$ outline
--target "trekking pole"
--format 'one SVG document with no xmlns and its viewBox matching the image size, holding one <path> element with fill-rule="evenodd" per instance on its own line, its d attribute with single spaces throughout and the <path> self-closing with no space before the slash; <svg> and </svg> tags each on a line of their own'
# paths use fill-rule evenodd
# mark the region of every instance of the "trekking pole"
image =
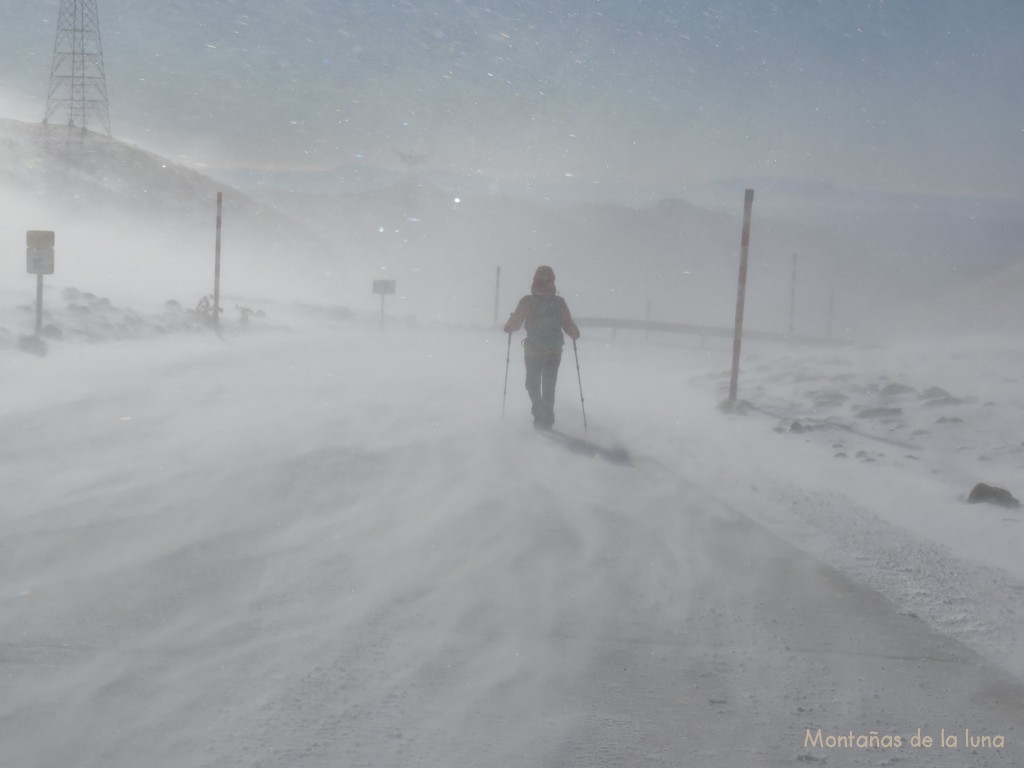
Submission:
<svg viewBox="0 0 1024 768">
<path fill-rule="evenodd" d="M 589 431 L 588 430 L 582 386 L 576 339 L 573 339 L 573 347 L 577 370 L 581 403 L 585 432 Z"/>
<path fill-rule="evenodd" d="M 507 331 L 508 343 L 506 365 L 504 385 L 502 407 L 502 419 L 504 419 L 505 411 L 505 406 L 507 395 L 507 385 L 510 357 L 511 337 L 511 333 Z"/>
</svg>

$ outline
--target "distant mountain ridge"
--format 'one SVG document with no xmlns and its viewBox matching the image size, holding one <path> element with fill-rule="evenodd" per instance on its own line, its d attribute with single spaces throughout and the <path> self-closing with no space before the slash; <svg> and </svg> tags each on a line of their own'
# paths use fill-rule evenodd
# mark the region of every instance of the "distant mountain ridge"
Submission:
<svg viewBox="0 0 1024 768">
<path fill-rule="evenodd" d="M 471 297 L 477 316 L 486 316 L 486 297 L 474 295 L 501 263 L 509 277 L 527 285 L 531 267 L 542 261 L 558 264 L 572 277 L 564 282 L 588 313 L 642 318 L 650 299 L 655 318 L 680 322 L 730 323 L 734 312 L 740 224 L 738 207 L 707 209 L 679 199 L 666 199 L 642 208 L 605 203 L 548 204 L 486 190 L 479 185 L 437 187 L 407 173 L 392 184 L 355 189 L 342 180 L 303 195 L 299 182 L 290 190 L 264 190 L 276 204 L 326 236 L 338 237 L 358 253 L 374 253 L 374 267 L 409 272 L 420 281 L 441 261 L 450 272 L 473 272 Z M 877 201 L 875 214 L 868 196 L 855 194 L 858 204 L 845 207 L 822 191 L 822 212 L 809 211 L 797 219 L 782 215 L 771 186 L 755 191 L 748 315 L 761 330 L 785 331 L 788 326 L 792 255 L 798 255 L 796 332 L 810 335 L 826 333 L 831 296 L 835 294 L 834 328 L 888 335 L 896 327 L 934 328 L 936 316 L 944 317 L 942 327 L 956 327 L 951 307 L 971 315 L 964 321 L 979 326 L 1018 310 L 1011 305 L 1000 311 L 971 302 L 976 282 L 998 282 L 1004 272 L 1012 283 L 1024 216 L 1016 216 L 1013 201 L 993 202 L 985 215 L 970 201 L 938 200 L 939 208 L 929 208 L 912 195 Z M 999 305 L 1010 304 L 1007 293 L 1000 293 Z"/>
<path fill-rule="evenodd" d="M 5 256 L 0 277 L 24 287 L 24 229 L 57 230 L 57 282 L 116 297 L 119 289 L 190 303 L 211 290 L 216 191 L 225 191 L 222 284 L 227 292 L 315 298 L 373 311 L 372 280 L 384 276 L 399 281 L 391 312 L 422 319 L 489 324 L 494 316 L 495 268 L 503 267 L 499 317 L 507 313 L 540 262 L 555 266 L 560 287 L 578 314 L 642 319 L 650 301 L 653 320 L 728 325 L 734 313 L 740 230 L 739 211 L 709 210 L 676 198 L 640 208 L 605 203 L 552 204 L 506 195 L 477 184 L 436 187 L 409 172 L 364 177 L 361 184 L 348 183 L 341 168 L 319 176 L 320 186 L 300 184 L 253 184 L 243 192 L 145 151 L 93 133 L 0 120 L 0 200 L 6 212 L 0 230 Z M 979 221 L 976 228 L 953 221 L 925 237 L 928 213 L 891 231 L 874 219 L 789 221 L 771 213 L 776 204 L 768 187 L 755 195 L 747 316 L 751 329 L 782 332 L 788 325 L 792 255 L 799 258 L 795 333 L 824 336 L 831 297 L 835 295 L 835 334 L 888 333 L 897 323 L 929 326 L 931 315 L 962 311 L 974 325 L 1017 317 L 1015 253 L 1002 243 L 1019 226 L 1013 218 Z"/>
</svg>

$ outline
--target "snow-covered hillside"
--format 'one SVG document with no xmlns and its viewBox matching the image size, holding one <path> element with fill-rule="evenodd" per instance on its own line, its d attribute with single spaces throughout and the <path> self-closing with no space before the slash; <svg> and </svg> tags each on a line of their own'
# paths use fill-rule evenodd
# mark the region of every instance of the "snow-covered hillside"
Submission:
<svg viewBox="0 0 1024 768">
<path fill-rule="evenodd" d="M 331 243 L 315 237 L 291 219 L 233 189 L 158 156 L 101 135 L 60 126 L 43 127 L 0 118 L 0 198 L 6 211 L 0 222 L 4 258 L 0 271 L 7 288 L 18 280 L 29 281 L 24 266 L 25 231 L 33 228 L 56 232 L 56 271 L 51 283 L 62 288 L 88 284 L 90 291 L 118 300 L 145 295 L 153 302 L 175 299 L 191 304 L 212 291 L 217 192 L 224 192 L 223 259 L 222 273 L 225 289 L 241 293 L 274 290 L 278 295 L 330 297 L 343 281 L 344 257 Z"/>
<path fill-rule="evenodd" d="M 1021 394 L 1024 354 L 1013 337 L 977 337 L 960 343 L 938 342 L 838 348 L 822 352 L 776 349 L 764 344 L 749 353 L 744 371 L 744 415 L 710 423 L 701 415 L 711 437 L 683 447 L 689 465 L 719 494 L 780 534 L 956 638 L 994 657 L 1017 675 L 1024 674 L 1024 648 L 1018 616 L 1022 613 L 1024 514 L 1021 509 L 965 502 L 978 482 L 1009 489 L 1018 500 L 1024 497 L 1024 398 Z M 703 391 L 726 398 L 728 371 L 705 374 L 693 382 Z M 735 443 L 749 444 L 755 438 L 758 449 L 731 460 Z"/>
</svg>

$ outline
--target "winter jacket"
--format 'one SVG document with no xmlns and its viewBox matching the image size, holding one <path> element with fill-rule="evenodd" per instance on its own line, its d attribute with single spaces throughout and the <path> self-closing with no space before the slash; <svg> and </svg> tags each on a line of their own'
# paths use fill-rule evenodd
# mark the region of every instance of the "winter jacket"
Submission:
<svg viewBox="0 0 1024 768">
<path fill-rule="evenodd" d="M 550 286 L 550 290 L 542 290 L 548 287 L 535 285 L 533 293 L 522 298 L 503 329 L 509 333 L 516 331 L 525 324 L 527 334 L 526 347 L 541 350 L 560 350 L 564 343 L 563 331 L 574 340 L 580 338 L 580 332 L 573 320 L 569 309 L 564 299 L 554 293 L 554 285 Z"/>
</svg>

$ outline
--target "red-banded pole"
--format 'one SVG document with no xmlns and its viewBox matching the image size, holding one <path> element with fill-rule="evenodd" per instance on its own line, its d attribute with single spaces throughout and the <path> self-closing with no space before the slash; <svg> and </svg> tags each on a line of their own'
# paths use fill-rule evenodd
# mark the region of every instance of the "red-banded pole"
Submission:
<svg viewBox="0 0 1024 768">
<path fill-rule="evenodd" d="M 738 288 L 734 334 L 732 369 L 729 394 L 729 403 L 735 402 L 737 394 L 742 331 L 749 250 L 751 212 L 754 193 L 754 189 L 745 189 L 744 217 L 741 241 L 741 254 L 738 281 Z"/>
<path fill-rule="evenodd" d="M 219 312 L 221 252 L 222 213 L 223 192 L 217 192 L 217 201 L 216 233 L 215 250 L 215 276 L 213 310 L 213 318 L 214 326 L 219 328 Z"/>
</svg>

